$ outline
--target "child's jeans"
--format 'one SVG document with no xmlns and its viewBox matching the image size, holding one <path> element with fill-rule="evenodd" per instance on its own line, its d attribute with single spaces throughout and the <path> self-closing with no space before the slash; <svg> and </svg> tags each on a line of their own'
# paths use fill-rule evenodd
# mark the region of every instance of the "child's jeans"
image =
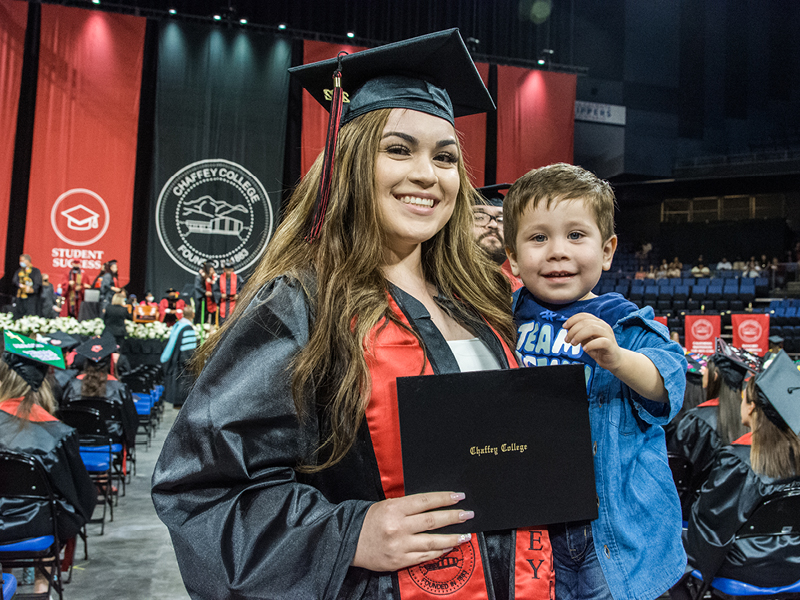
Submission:
<svg viewBox="0 0 800 600">
<path fill-rule="evenodd" d="M 555 590 L 556 600 L 613 600 L 601 568 L 594 546 L 590 521 L 581 521 L 564 524 L 551 525 L 549 529 L 555 568 L 556 585 Z"/>
</svg>

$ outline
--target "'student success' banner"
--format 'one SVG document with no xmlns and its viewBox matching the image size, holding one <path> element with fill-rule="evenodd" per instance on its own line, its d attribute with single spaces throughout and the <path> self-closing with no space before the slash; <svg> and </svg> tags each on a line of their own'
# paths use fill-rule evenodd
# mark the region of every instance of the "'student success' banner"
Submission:
<svg viewBox="0 0 800 600">
<path fill-rule="evenodd" d="M 718 315 L 685 315 L 685 346 L 688 351 L 709 355 L 713 354 L 715 350 L 715 339 L 720 336 L 721 330 L 721 317 Z"/>
<path fill-rule="evenodd" d="M 20 91 L 28 6 L 26 2 L 15 0 L 0 0 L 0 132 L 4 132 L 0 136 L 0 224 L 0 263 L 0 277 L 2 277 L 5 261 L 6 240 L 10 194 L 18 107 Z"/>
<path fill-rule="evenodd" d="M 461 144 L 461 148 L 474 186 L 479 187 L 484 184 L 486 133 L 486 114 L 457 117 L 455 125 Z M 305 175 L 325 146 L 329 113 L 304 89 L 303 94 L 303 105 L 301 161 L 302 174 Z M 367 49 L 360 46 L 353 46 L 306 40 L 303 47 L 303 63 L 308 64 L 337 57 L 340 50 L 350 54 Z M 488 82 L 489 64 L 477 62 L 476 66 L 485 84 Z M 345 72 L 342 79 L 346 78 Z"/>
<path fill-rule="evenodd" d="M 220 273 L 223 263 L 231 261 L 237 274 L 250 273 L 262 255 L 277 223 L 282 179 L 291 48 L 289 41 L 279 36 L 217 27 L 165 21 L 160 25 L 153 161 L 153 200 L 149 230 L 147 286 L 159 298 L 169 286 L 180 290 L 192 282 L 202 262 L 210 261 Z"/>
<path fill-rule="evenodd" d="M 732 314 L 733 341 L 733 345 L 748 351 L 759 356 L 764 356 L 769 348 L 769 336 L 770 318 L 769 314 Z"/>
<path fill-rule="evenodd" d="M 573 159 L 574 137 L 574 109 L 577 81 L 577 75 L 550 72 L 509 66 L 498 66 L 498 107 L 497 182 L 512 182 L 532 169 L 558 162 L 571 163 Z"/>
<path fill-rule="evenodd" d="M 138 17 L 47 4 L 43 4 L 37 94 L 25 242 L 25 252 L 31 255 L 34 264 L 55 281 L 70 268 L 70 259 L 78 258 L 90 277 L 98 272 L 103 262 L 117 258 L 122 284 L 126 283 L 129 271 L 130 239 L 141 77 L 146 19 Z"/>
</svg>

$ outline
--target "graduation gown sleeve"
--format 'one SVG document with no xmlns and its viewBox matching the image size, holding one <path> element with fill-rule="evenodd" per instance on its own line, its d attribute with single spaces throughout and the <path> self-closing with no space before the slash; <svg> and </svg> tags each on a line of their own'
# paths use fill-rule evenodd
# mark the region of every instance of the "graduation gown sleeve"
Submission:
<svg viewBox="0 0 800 600">
<path fill-rule="evenodd" d="M 320 598 L 336 598 L 354 555 L 363 520 L 371 501 L 347 500 L 337 504 L 329 502 L 316 487 L 298 482 L 294 467 L 318 446 L 316 419 L 299 422 L 291 392 L 291 361 L 309 338 L 310 310 L 299 284 L 282 277 L 266 285 L 221 342 L 199 378 L 167 438 L 153 476 L 153 497 L 157 512 L 170 530 L 183 579 L 192 598 Z"/>
</svg>

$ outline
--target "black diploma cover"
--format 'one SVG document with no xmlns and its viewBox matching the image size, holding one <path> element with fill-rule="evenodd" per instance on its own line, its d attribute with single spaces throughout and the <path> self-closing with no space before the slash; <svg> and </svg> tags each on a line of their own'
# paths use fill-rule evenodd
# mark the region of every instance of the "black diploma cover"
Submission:
<svg viewBox="0 0 800 600">
<path fill-rule="evenodd" d="M 583 364 L 538 367 L 397 378 L 405 494 L 438 491 L 464 492 L 467 498 L 452 508 L 475 511 L 475 518 L 464 523 L 436 530 L 440 533 L 463 533 L 508 529 L 598 518 L 587 396 Z"/>
</svg>

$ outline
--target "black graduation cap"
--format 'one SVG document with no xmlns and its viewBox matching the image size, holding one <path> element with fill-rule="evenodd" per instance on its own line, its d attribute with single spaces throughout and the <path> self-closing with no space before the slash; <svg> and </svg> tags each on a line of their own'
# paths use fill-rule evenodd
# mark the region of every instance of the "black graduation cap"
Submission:
<svg viewBox="0 0 800 600">
<path fill-rule="evenodd" d="M 79 345 L 79 340 L 64 332 L 60 331 L 56 331 L 43 336 L 43 341 L 47 341 L 49 338 L 49 343 L 62 349 L 62 351 L 67 351 L 72 349 Z"/>
<path fill-rule="evenodd" d="M 769 336 L 768 341 L 771 343 L 776 345 L 784 342 L 784 338 L 778 335 L 772 335 L 774 336 Z"/>
<path fill-rule="evenodd" d="M 75 349 L 76 353 L 98 363 L 118 350 L 118 346 L 114 338 L 109 336 L 103 336 L 101 337 L 93 337 L 83 343 Z"/>
<path fill-rule="evenodd" d="M 783 420 L 795 434 L 800 435 L 800 372 L 795 364 L 784 351 L 780 351 L 767 365 L 764 371 L 756 377 L 755 383 L 762 394 Z M 767 417 L 771 416 L 766 411 Z"/>
<path fill-rule="evenodd" d="M 492 111 L 496 107 L 471 58 L 458 30 L 454 28 L 409 39 L 352 54 L 340 53 L 339 57 L 289 69 L 290 73 L 299 78 L 302 85 L 330 114 L 320 190 L 307 239 L 312 242 L 320 233 L 330 193 L 330 186 L 339 127 L 359 116 L 375 110 L 387 108 L 405 108 L 430 114 L 454 123 L 454 117 Z"/>
<path fill-rule="evenodd" d="M 342 125 L 358 116 L 382 108 L 407 108 L 432 114 L 453 122 L 454 117 L 473 114 L 494 110 L 495 105 L 484 84 L 457 29 L 453 28 L 401 41 L 343 56 L 340 61 L 336 58 L 288 69 L 291 73 L 299 78 L 303 86 L 326 110 L 330 110 L 331 100 L 332 76 L 340 64 L 341 71 L 341 85 L 349 100 L 344 101 Z"/>
<path fill-rule="evenodd" d="M 483 198 L 485 204 L 498 207 L 502 207 L 503 205 L 505 195 L 500 193 L 509 189 L 512 184 L 506 183 L 502 184 L 498 184 L 486 186 L 477 189 Z"/>
</svg>

